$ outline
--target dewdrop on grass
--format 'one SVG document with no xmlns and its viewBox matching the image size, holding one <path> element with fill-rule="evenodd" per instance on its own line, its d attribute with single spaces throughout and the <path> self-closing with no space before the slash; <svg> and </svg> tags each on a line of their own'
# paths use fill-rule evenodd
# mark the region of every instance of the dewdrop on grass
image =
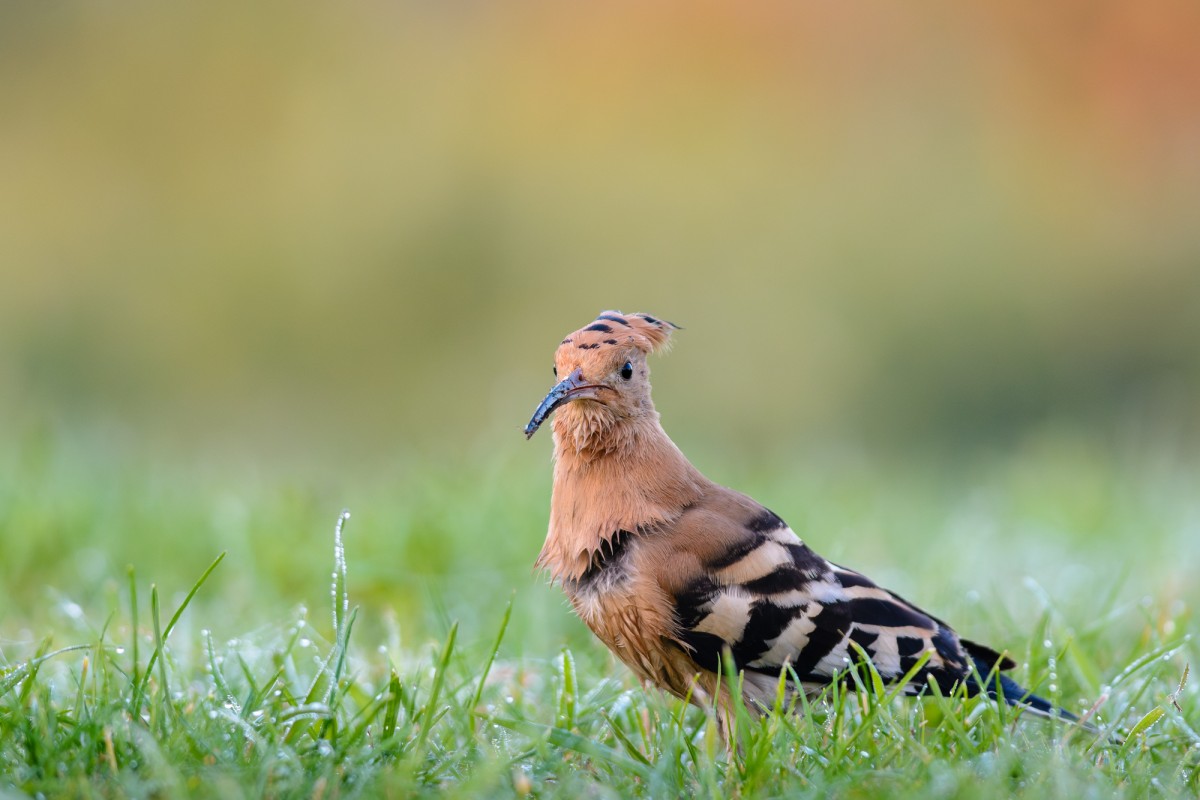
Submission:
<svg viewBox="0 0 1200 800">
<path fill-rule="evenodd" d="M 335 540 L 334 553 L 335 565 L 331 590 L 333 610 L 333 625 L 335 637 L 340 637 L 343 625 L 349 610 L 348 594 L 346 590 L 346 583 L 347 569 L 343 539 L 343 532 L 345 523 L 350 517 L 350 510 L 343 510 L 339 516 L 335 528 Z"/>
</svg>

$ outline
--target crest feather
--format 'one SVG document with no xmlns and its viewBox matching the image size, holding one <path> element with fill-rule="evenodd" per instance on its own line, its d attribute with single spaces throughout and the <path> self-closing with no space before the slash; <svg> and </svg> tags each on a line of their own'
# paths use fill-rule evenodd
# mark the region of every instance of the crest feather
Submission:
<svg viewBox="0 0 1200 800">
<path fill-rule="evenodd" d="M 635 345 L 648 354 L 664 351 L 669 348 L 671 332 L 681 328 L 677 325 L 642 312 L 627 314 L 612 309 L 602 312 L 597 318 L 596 323 L 612 323 L 624 333 L 629 334 Z"/>
</svg>

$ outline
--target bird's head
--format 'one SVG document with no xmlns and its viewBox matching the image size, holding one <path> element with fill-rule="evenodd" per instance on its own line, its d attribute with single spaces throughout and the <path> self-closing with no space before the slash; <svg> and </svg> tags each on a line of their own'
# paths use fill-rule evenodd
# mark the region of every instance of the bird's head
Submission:
<svg viewBox="0 0 1200 800">
<path fill-rule="evenodd" d="M 559 380 L 542 401 L 525 429 L 525 436 L 530 439 L 555 409 L 570 405 L 572 423 L 594 432 L 605 431 L 621 421 L 655 413 L 650 397 L 649 371 L 646 361 L 648 355 L 665 348 L 676 325 L 643 313 L 625 314 L 615 311 L 604 311 L 591 323 L 564 338 L 555 352 L 554 373 Z"/>
</svg>

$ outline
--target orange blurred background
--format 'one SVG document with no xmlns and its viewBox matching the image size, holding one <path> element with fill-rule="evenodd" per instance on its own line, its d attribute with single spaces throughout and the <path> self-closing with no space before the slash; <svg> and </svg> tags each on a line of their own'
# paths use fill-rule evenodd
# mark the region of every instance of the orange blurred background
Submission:
<svg viewBox="0 0 1200 800">
<path fill-rule="evenodd" d="M 1168 437 L 1196 432 L 1200 395 L 1200 5 L 1184 1 L 1099 4 L 1073 1 L 1051 4 L 620 3 L 194 4 L 8 5 L 0 14 L 0 393 L 10 435 L 29 426 L 109 427 L 149 446 L 359 460 L 519 438 L 518 431 L 550 382 L 550 354 L 560 337 L 606 308 L 648 311 L 684 325 L 675 354 L 656 365 L 658 403 L 670 431 L 701 431 L 710 445 L 731 450 L 846 437 L 901 443 L 1003 439 L 1035 425 L 1076 423 L 1100 432 L 1136 419 Z"/>
</svg>

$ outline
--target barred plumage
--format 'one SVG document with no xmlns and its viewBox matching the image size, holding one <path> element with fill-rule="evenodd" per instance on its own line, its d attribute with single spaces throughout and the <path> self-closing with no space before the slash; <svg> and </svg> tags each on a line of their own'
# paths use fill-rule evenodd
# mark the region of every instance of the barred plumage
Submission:
<svg viewBox="0 0 1200 800">
<path fill-rule="evenodd" d="M 982 692 L 1046 716 L 1076 717 L 1027 692 L 1000 672 L 1016 666 L 1010 659 L 988 648 L 960 638 L 949 626 L 861 574 L 825 560 L 805 545 L 780 517 L 748 497 L 707 480 L 688 461 L 662 430 L 651 399 L 647 355 L 666 346 L 675 325 L 647 315 L 609 311 L 563 340 L 555 355 L 555 374 L 563 378 L 540 404 L 525 431 L 528 437 L 554 412 L 555 467 L 549 533 L 537 563 L 561 584 L 578 614 L 600 639 L 643 680 L 700 703 L 715 695 L 724 652 L 745 677 L 745 695 L 755 708 L 772 705 L 781 671 L 790 667 L 807 693 L 817 692 L 857 660 L 860 647 L 884 680 L 897 681 L 929 655 L 907 690 L 915 694 L 932 682 L 945 693 L 961 685 L 971 694 Z"/>
</svg>

